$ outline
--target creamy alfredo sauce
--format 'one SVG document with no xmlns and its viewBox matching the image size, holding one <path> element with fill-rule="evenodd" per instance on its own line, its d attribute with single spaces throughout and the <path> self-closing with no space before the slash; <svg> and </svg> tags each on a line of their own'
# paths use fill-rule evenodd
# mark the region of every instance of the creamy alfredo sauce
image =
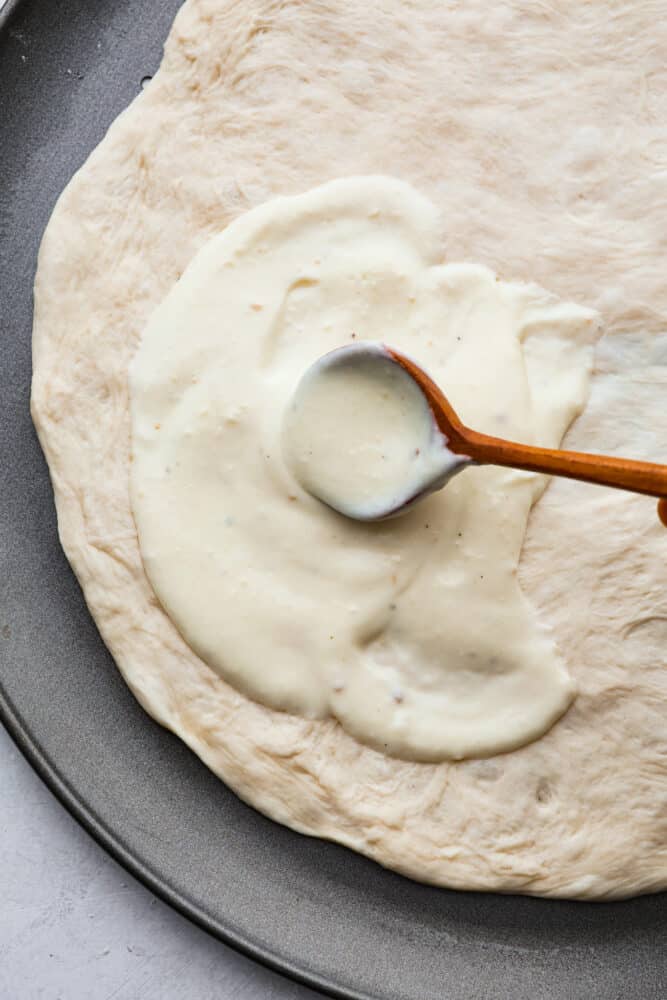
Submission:
<svg viewBox="0 0 667 1000">
<path fill-rule="evenodd" d="M 286 412 L 283 427 L 283 451 L 289 467 L 305 490 L 340 512 L 366 521 L 405 510 L 408 503 L 441 487 L 468 461 L 452 452 L 436 424 L 426 398 L 410 375 L 393 360 L 381 344 L 363 343 L 330 352 L 312 365 L 300 382 Z"/>
<path fill-rule="evenodd" d="M 300 196 L 276 199 L 246 214 L 203 247 L 147 325 L 130 372 L 132 434 L 131 497 L 145 568 L 156 595 L 193 650 L 230 684 L 266 705 L 311 717 L 334 716 L 349 733 L 384 752 L 423 761 L 508 751 L 539 736 L 565 711 L 575 692 L 555 644 L 518 586 L 517 567 L 530 508 L 546 484 L 541 477 L 494 467 L 466 469 L 403 517 L 377 523 L 351 522 L 303 490 L 282 454 L 282 418 L 304 371 L 321 355 L 347 341 L 382 340 L 419 359 L 441 385 L 464 422 L 486 432 L 553 447 L 585 403 L 595 329 L 593 313 L 558 301 L 537 287 L 503 283 L 485 267 L 442 263 L 441 227 L 434 206 L 401 181 L 374 177 L 338 180 Z"/>
</svg>

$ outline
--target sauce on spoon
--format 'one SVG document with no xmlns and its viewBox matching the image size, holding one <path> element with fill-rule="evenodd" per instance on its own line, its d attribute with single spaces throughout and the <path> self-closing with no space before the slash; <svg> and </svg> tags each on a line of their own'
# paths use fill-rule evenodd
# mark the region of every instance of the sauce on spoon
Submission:
<svg viewBox="0 0 667 1000">
<path fill-rule="evenodd" d="M 438 489 L 470 461 L 463 455 L 453 453 L 437 424 L 427 399 L 413 377 L 400 366 L 381 343 L 366 342 L 337 349 L 318 359 L 304 374 L 286 411 L 283 427 L 283 454 L 294 475 L 305 490 L 339 512 L 358 520 L 376 520 L 402 512 L 418 499 Z"/>
</svg>

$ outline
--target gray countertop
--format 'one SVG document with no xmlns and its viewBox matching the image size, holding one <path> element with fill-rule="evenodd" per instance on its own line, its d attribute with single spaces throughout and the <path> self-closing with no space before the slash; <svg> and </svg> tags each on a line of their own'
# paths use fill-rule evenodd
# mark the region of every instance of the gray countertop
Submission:
<svg viewBox="0 0 667 1000">
<path fill-rule="evenodd" d="M 7 1000 L 189 1000 L 316 1000 L 319 994 L 291 982 L 247 959 L 200 930 L 157 898 L 109 857 L 62 807 L 21 755 L 0 725 L 0 999 Z"/>
</svg>

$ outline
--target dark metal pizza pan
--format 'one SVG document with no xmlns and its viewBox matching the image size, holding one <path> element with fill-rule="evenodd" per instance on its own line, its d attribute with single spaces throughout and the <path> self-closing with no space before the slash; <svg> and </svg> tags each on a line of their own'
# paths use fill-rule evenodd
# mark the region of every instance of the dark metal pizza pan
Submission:
<svg viewBox="0 0 667 1000">
<path fill-rule="evenodd" d="M 0 478 L 0 715 L 17 743 L 57 796 L 101 844 L 154 891 L 216 936 L 275 968 L 337 996 L 416 1000 L 548 1000 L 647 1000 L 664 996 L 667 988 L 667 897 L 663 894 L 615 904 L 585 904 L 442 891 L 412 883 L 339 846 L 300 836 L 275 824 L 243 804 L 175 738 L 152 722 L 130 695 L 100 639 L 58 543 L 50 479 L 29 418 L 31 291 L 38 244 L 56 197 L 111 122 L 156 67 L 178 0 L 11 0 L 0 15 Z"/>
</svg>

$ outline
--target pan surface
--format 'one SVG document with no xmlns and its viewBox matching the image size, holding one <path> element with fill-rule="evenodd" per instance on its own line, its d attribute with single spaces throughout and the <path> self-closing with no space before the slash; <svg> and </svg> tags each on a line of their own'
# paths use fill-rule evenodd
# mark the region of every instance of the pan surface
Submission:
<svg viewBox="0 0 667 1000">
<path fill-rule="evenodd" d="M 58 194 L 115 117 L 139 90 L 141 79 L 154 73 L 179 0 L 10 0 L 0 15 L 0 411 L 0 716 L 22 750 L 67 807 L 110 852 L 157 893 L 220 938 L 284 972 L 338 996 L 415 1000 L 493 1000 L 566 1000 L 650 1000 L 664 995 L 667 987 L 667 894 L 613 904 L 583 904 L 442 891 L 413 883 L 335 845 L 297 835 L 246 807 L 179 742 L 147 717 L 125 687 L 88 614 L 82 595 L 59 546 L 49 476 L 29 418 L 31 289 L 39 240 Z"/>
</svg>

